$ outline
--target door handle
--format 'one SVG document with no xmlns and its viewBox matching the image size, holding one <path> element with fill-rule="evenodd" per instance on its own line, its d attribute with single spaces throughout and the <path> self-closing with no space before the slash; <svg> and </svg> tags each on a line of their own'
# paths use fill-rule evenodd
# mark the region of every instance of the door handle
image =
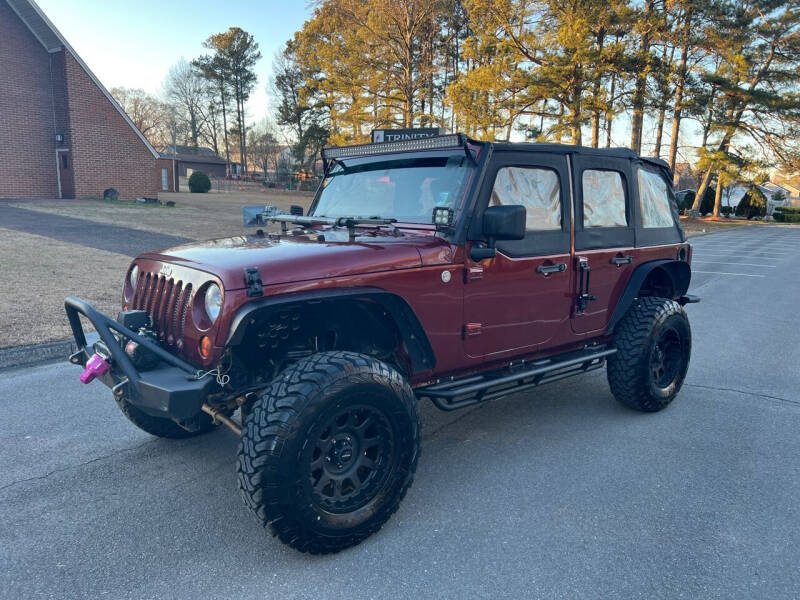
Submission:
<svg viewBox="0 0 800 600">
<path fill-rule="evenodd" d="M 536 268 L 537 273 L 541 274 L 546 276 L 552 273 L 557 273 L 564 272 L 567 267 L 566 263 L 555 263 L 557 264 L 547 265 L 541 264 Z"/>
<path fill-rule="evenodd" d="M 616 256 L 610 259 L 611 264 L 618 266 L 625 264 L 630 264 L 633 262 L 633 258 L 630 254 L 626 256 Z"/>
</svg>

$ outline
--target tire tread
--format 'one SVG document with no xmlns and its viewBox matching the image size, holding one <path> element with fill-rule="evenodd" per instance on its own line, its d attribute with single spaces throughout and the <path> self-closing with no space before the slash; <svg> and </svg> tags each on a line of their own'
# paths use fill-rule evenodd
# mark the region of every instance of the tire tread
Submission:
<svg viewBox="0 0 800 600">
<path fill-rule="evenodd" d="M 646 367 L 643 363 L 652 332 L 670 316 L 677 315 L 689 321 L 684 309 L 678 302 L 666 298 L 645 296 L 638 299 L 615 329 L 614 344 L 617 352 L 609 358 L 607 365 L 607 377 L 612 393 L 619 402 L 635 410 L 646 412 L 655 412 L 662 409 L 668 405 L 680 389 L 680 383 L 672 395 L 667 399 L 655 398 L 649 392 L 646 376 Z"/>
<path fill-rule="evenodd" d="M 237 473 L 240 491 L 246 505 L 260 523 L 283 542 L 299 551 L 314 554 L 332 553 L 357 544 L 378 531 L 396 510 L 412 483 L 419 454 L 419 414 L 416 399 L 411 389 L 399 373 L 386 364 L 365 355 L 344 351 L 317 353 L 290 366 L 274 379 L 253 406 L 244 425 L 237 463 Z M 413 422 L 414 432 L 410 466 L 401 476 L 405 477 L 394 501 L 366 526 L 349 535 L 323 537 L 309 530 L 282 506 L 280 494 L 281 462 L 282 454 L 289 438 L 298 434 L 303 414 L 310 405 L 324 402 L 326 388 L 345 377 L 353 383 L 362 377 L 366 383 L 373 381 L 375 377 L 388 381 Z"/>
</svg>

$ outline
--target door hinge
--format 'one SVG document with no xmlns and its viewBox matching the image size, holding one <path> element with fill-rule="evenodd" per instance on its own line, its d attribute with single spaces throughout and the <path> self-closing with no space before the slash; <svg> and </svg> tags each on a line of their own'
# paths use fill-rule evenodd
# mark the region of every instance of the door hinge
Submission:
<svg viewBox="0 0 800 600">
<path fill-rule="evenodd" d="M 465 272 L 465 276 L 466 282 L 479 280 L 483 279 L 484 270 L 482 266 L 470 266 Z"/>
</svg>

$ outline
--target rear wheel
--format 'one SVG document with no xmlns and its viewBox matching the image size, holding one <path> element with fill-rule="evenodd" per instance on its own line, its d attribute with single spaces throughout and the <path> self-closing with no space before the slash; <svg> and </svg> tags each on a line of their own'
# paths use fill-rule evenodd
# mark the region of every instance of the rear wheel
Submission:
<svg viewBox="0 0 800 600">
<path fill-rule="evenodd" d="M 117 400 L 118 406 L 127 419 L 139 428 L 148 433 L 158 437 L 176 439 L 192 437 L 205 433 L 215 428 L 211 417 L 205 413 L 201 413 L 194 418 L 191 430 L 182 427 L 170 419 L 156 417 L 146 413 L 132 404 L 126 398 Z"/>
<path fill-rule="evenodd" d="M 371 357 L 351 352 L 323 352 L 298 361 L 279 374 L 254 403 L 244 425 L 238 460 L 239 486 L 245 502 L 260 522 L 287 544 L 301 551 L 313 553 L 330 553 L 355 545 L 379 529 L 395 511 L 412 482 L 419 453 L 419 415 L 415 396 L 406 381 L 391 367 Z"/>
<path fill-rule="evenodd" d="M 683 307 L 673 300 L 655 297 L 643 297 L 638 299 L 618 325 L 615 334 L 614 342 L 617 352 L 608 359 L 607 375 L 611 391 L 619 402 L 633 409 L 648 412 L 655 412 L 667 406 L 679 392 L 687 372 L 691 350 L 691 334 L 689 322 Z"/>
</svg>

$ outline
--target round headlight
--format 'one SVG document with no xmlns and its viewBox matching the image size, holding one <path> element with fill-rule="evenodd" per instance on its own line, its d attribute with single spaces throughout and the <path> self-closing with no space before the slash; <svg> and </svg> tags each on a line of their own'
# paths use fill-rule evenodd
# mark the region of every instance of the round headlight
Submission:
<svg viewBox="0 0 800 600">
<path fill-rule="evenodd" d="M 222 305 L 222 294 L 220 288 L 216 284 L 212 283 L 206 288 L 204 303 L 205 312 L 212 324 L 214 323 L 218 316 Z"/>
<path fill-rule="evenodd" d="M 137 265 L 134 265 L 129 274 L 129 282 L 132 292 L 135 291 L 136 286 L 137 282 L 139 269 Z"/>
</svg>

